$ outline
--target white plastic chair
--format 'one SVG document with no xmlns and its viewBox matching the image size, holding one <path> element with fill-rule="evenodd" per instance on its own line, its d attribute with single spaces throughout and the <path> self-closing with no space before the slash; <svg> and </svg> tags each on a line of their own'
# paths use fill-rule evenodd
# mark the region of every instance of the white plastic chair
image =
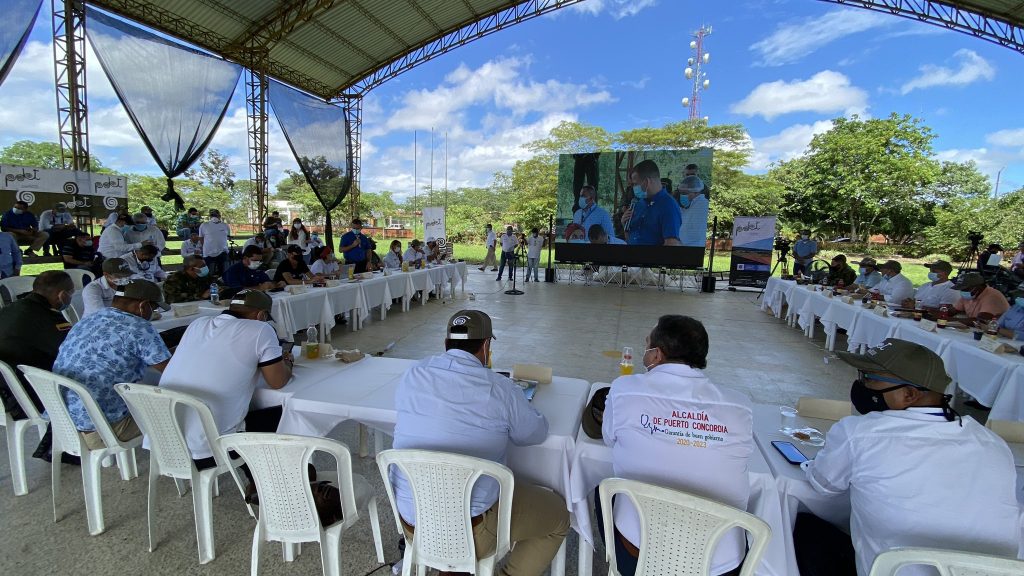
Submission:
<svg viewBox="0 0 1024 576">
<path fill-rule="evenodd" d="M 0 279 L 0 309 L 8 302 L 12 303 L 16 301 L 18 296 L 31 291 L 36 276 L 14 276 L 6 278 Z M 7 294 L 6 298 L 3 293 Z"/>
<path fill-rule="evenodd" d="M 72 296 L 71 304 L 64 314 L 66 319 L 75 324 L 76 321 L 72 321 L 72 315 L 80 321 L 80 320 L 84 314 L 84 306 L 83 291 L 76 290 Z M 74 312 L 69 314 L 71 309 L 74 309 Z"/>
<path fill-rule="evenodd" d="M 7 407 L 0 400 L 0 410 L 3 410 L 3 418 L 0 424 L 5 427 L 12 480 L 15 496 L 28 494 L 24 448 L 25 433 L 30 427 L 35 426 L 41 440 L 46 431 L 47 421 L 41 415 L 25 390 L 13 369 L 4 362 L 0 361 L 0 375 L 6 383 L 14 398 L 26 415 L 26 419 L 16 420 L 12 419 Z"/>
<path fill-rule="evenodd" d="M 1008 558 L 974 553 L 922 548 L 899 548 L 884 552 L 876 557 L 869 576 L 896 576 L 903 567 L 913 565 L 923 565 L 935 567 L 941 576 L 1019 576 L 1024 573 L 1024 561 Z"/>
<path fill-rule="evenodd" d="M 319 540 L 324 576 L 338 576 L 342 574 L 340 554 L 341 534 L 358 522 L 360 509 L 368 510 L 378 563 L 384 560 L 375 491 L 364 477 L 352 473 L 351 453 L 345 444 L 330 439 L 269 433 L 236 433 L 219 437 L 222 453 L 234 451 L 245 461 L 255 481 L 260 509 L 252 546 L 251 575 L 257 576 L 261 545 L 265 541 L 279 541 L 284 544 L 286 559 L 290 559 L 291 545 Z M 323 452 L 334 458 L 337 468 L 336 481 L 332 482 L 340 490 L 343 519 L 329 526 L 321 526 L 309 484 L 308 467 L 314 452 Z M 233 467 L 230 472 L 244 495 L 244 485 Z M 318 479 L 329 474 L 317 473 Z"/>
<path fill-rule="evenodd" d="M 739 576 L 752 576 L 760 563 L 771 536 L 771 529 L 765 522 L 755 516 L 721 503 L 684 492 L 627 479 L 612 478 L 601 481 L 600 494 L 609 573 L 618 576 L 614 545 L 610 545 L 615 539 L 612 500 L 615 495 L 620 494 L 630 499 L 636 508 L 640 521 L 640 550 L 636 572 L 638 576 L 669 574 L 709 574 L 715 548 L 720 538 L 733 528 L 740 527 L 750 533 L 750 544 Z"/>
<path fill-rule="evenodd" d="M 837 421 L 845 417 L 853 414 L 853 408 L 851 402 L 844 400 L 835 400 L 807 397 L 802 397 L 798 399 L 797 410 L 799 415 L 811 418 L 833 420 Z"/>
<path fill-rule="evenodd" d="M 127 441 L 118 440 L 105 416 L 87 390 L 79 383 L 48 371 L 20 364 L 17 368 L 22 371 L 44 405 L 52 427 L 52 461 L 51 472 L 54 521 L 58 521 L 57 502 L 60 493 L 61 453 L 80 456 L 83 487 L 90 535 L 100 535 L 105 529 L 103 514 L 100 470 L 103 460 L 112 456 L 116 458 L 122 480 L 129 480 L 138 476 L 134 448 L 142 444 L 142 435 Z M 67 389 L 75 393 L 81 398 L 89 416 L 105 444 L 104 448 L 92 450 L 87 447 L 70 416 L 66 406 L 64 394 Z"/>
<path fill-rule="evenodd" d="M 147 385 L 121 383 L 114 388 L 125 401 L 144 435 L 148 437 L 150 456 L 147 520 L 150 553 L 154 550 L 153 521 L 157 491 L 156 483 L 160 476 L 173 477 L 181 495 L 181 481 L 187 480 L 191 483 L 200 563 L 206 564 L 215 558 L 212 510 L 212 498 L 217 492 L 218 476 L 229 472 L 229 468 L 242 465 L 242 459 L 231 459 L 228 455 L 220 453 L 216 440 L 220 434 L 207 405 L 197 398 L 188 394 Z M 186 442 L 183 427 L 185 415 L 190 409 L 195 412 L 208 438 L 213 439 L 212 446 L 216 467 L 198 471 Z"/>
<path fill-rule="evenodd" d="M 397 528 L 400 534 L 404 532 L 389 474 L 390 466 L 395 466 L 408 481 L 412 489 L 416 512 L 416 528 L 411 542 L 406 543 L 402 570 L 403 576 L 411 576 L 414 565 L 419 576 L 425 576 L 427 567 L 453 572 L 467 572 L 485 576 L 493 575 L 496 562 L 505 556 L 511 548 L 510 537 L 511 510 L 514 481 L 513 473 L 505 466 L 488 460 L 451 453 L 421 450 L 399 450 L 393 449 L 378 453 L 377 460 L 394 514 Z M 473 486 L 482 475 L 494 478 L 499 484 L 497 539 L 495 552 L 490 557 L 477 559 L 472 524 L 471 499 Z"/>
<path fill-rule="evenodd" d="M 989 418 L 986 422 L 986 427 L 1006 441 L 1012 443 L 1024 443 L 1024 422 L 1004 420 L 997 420 Z"/>
<path fill-rule="evenodd" d="M 85 278 L 88 278 L 90 282 L 96 279 L 96 275 L 92 272 L 88 270 L 76 269 L 65 269 L 64 271 L 71 277 L 76 291 L 79 291 L 83 289 L 85 285 Z"/>
</svg>

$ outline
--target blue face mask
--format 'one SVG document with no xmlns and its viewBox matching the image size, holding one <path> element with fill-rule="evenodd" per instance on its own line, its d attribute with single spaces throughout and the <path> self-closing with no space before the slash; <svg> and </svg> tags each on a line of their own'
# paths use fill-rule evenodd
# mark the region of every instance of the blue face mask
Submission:
<svg viewBox="0 0 1024 576">
<path fill-rule="evenodd" d="M 866 274 L 866 269 L 862 267 L 858 269 L 860 275 L 865 276 Z"/>
<path fill-rule="evenodd" d="M 691 201 L 689 197 L 687 196 L 681 196 L 679 202 L 682 208 L 689 208 Z"/>
<path fill-rule="evenodd" d="M 205 266 L 200 269 L 199 269 L 197 273 L 199 277 L 204 277 L 208 276 L 209 272 L 209 270 L 208 266 Z"/>
<path fill-rule="evenodd" d="M 646 193 L 640 185 L 634 185 L 633 190 L 634 196 L 639 199 L 646 198 Z"/>
<path fill-rule="evenodd" d="M 146 224 L 136 224 L 131 227 L 136 231 L 141 232 L 146 230 L 147 226 Z"/>
<path fill-rule="evenodd" d="M 933 272 L 928 272 L 927 276 L 930 281 L 934 282 L 939 280 L 939 276 L 937 273 Z"/>
<path fill-rule="evenodd" d="M 1015 298 L 1014 302 L 1014 306 L 1023 310 L 1024 310 L 1024 297 L 1020 296 L 1019 296 Z"/>
<path fill-rule="evenodd" d="M 969 291 L 960 291 L 960 295 L 962 299 L 967 300 L 972 300 L 973 298 L 972 293 Z"/>
</svg>

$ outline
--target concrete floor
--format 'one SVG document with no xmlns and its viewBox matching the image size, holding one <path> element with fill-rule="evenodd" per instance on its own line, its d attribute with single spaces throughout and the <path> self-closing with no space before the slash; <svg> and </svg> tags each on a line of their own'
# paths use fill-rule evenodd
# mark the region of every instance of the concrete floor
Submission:
<svg viewBox="0 0 1024 576">
<path fill-rule="evenodd" d="M 358 333 L 339 326 L 334 333 L 333 346 L 375 352 L 394 342 L 388 357 L 419 358 L 442 351 L 445 321 L 459 308 L 481 308 L 493 317 L 497 340 L 492 347 L 497 367 L 522 362 L 552 365 L 556 374 L 609 383 L 617 374 L 618 356 L 622 346 L 632 346 L 639 356 L 650 329 L 661 314 L 686 314 L 704 321 L 711 339 L 708 374 L 717 384 L 745 391 L 755 403 L 792 404 L 803 395 L 844 399 L 856 372 L 825 351 L 822 333 L 813 341 L 758 308 L 754 293 L 719 291 L 714 294 L 616 287 L 534 283 L 520 285 L 526 295 L 506 296 L 493 274 L 472 268 L 466 294 L 444 304 L 432 300 L 424 307 L 415 302 L 407 314 L 393 308 L 386 321 L 372 320 Z M 198 564 L 191 497 L 178 498 L 170 479 L 161 480 L 156 526 L 157 549 L 147 552 L 146 509 L 148 455 L 139 452 L 140 478 L 124 483 L 111 468 L 103 471 L 103 495 L 107 532 L 97 537 L 88 536 L 79 469 L 65 466 L 56 524 L 52 519 L 49 464 L 31 458 L 28 465 L 29 495 L 14 498 L 5 443 L 0 443 L 0 518 L 4 518 L 0 546 L 0 575 L 64 574 L 73 575 L 195 574 L 200 575 L 248 574 L 254 524 L 230 478 L 221 478 L 222 496 L 213 501 L 217 559 L 203 567 Z M 361 576 L 376 568 L 368 523 L 364 520 L 342 539 L 342 574 Z M 260 564 L 260 574 L 321 574 L 319 548 L 309 543 L 294 563 L 284 563 L 277 545 L 265 547 Z M 387 561 L 399 560 L 393 517 L 374 460 L 355 458 L 355 469 L 377 487 Z M 357 426 L 347 422 L 330 435 L 356 447 Z M 571 534 L 567 562 L 569 575 L 576 575 L 576 538 Z M 606 574 L 602 560 L 596 560 L 595 575 Z M 35 436 L 30 432 L 27 452 L 34 450 Z"/>
</svg>

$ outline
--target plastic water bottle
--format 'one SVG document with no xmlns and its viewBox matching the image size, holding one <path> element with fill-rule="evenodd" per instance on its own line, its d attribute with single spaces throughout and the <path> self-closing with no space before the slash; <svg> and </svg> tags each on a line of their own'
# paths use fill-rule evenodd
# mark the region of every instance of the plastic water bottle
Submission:
<svg viewBox="0 0 1024 576">
<path fill-rule="evenodd" d="M 319 355 L 318 331 L 315 325 L 311 325 L 307 328 L 306 335 L 306 339 L 304 343 L 304 347 L 306 351 L 306 357 L 309 359 L 317 359 Z"/>
<path fill-rule="evenodd" d="M 210 296 L 210 300 L 211 304 L 215 305 L 219 305 L 220 301 L 219 294 L 219 287 L 217 283 L 212 283 L 209 290 Z"/>
</svg>

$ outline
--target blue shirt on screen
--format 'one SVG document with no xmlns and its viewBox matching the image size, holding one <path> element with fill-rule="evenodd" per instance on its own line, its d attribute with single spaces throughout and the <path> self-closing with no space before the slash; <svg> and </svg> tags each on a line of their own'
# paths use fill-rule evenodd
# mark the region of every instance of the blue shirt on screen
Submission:
<svg viewBox="0 0 1024 576">
<path fill-rule="evenodd" d="M 366 260 L 366 254 L 370 247 L 370 241 L 366 235 L 359 234 L 360 245 L 344 253 L 346 262 L 349 263 L 361 262 Z M 355 241 L 357 236 L 353 231 L 349 231 L 342 236 L 338 248 L 347 246 L 351 244 Z"/>
<path fill-rule="evenodd" d="M 30 211 L 25 211 L 20 214 L 15 214 L 13 208 L 5 212 L 0 219 L 0 226 L 3 230 L 7 230 L 11 229 L 16 230 L 28 229 L 29 228 L 38 229 L 38 223 L 36 218 Z"/>
<path fill-rule="evenodd" d="M 271 281 L 270 277 L 263 270 L 251 270 L 241 262 L 237 262 L 226 269 L 223 276 L 223 280 L 226 285 L 232 288 L 248 288 L 256 286 L 263 283 Z"/>
<path fill-rule="evenodd" d="M 580 225 L 584 228 L 585 235 L 589 235 L 590 228 L 594 225 L 600 225 L 601 227 L 609 237 L 613 237 L 615 233 L 615 229 L 610 214 L 603 208 L 595 204 L 588 209 L 580 208 L 576 210 L 573 216 L 573 222 Z"/>
<path fill-rule="evenodd" d="M 158 364 L 170 358 L 171 354 L 162 339 L 149 321 L 116 308 L 105 308 L 89 315 L 73 326 L 59 350 L 53 371 L 78 382 L 88 390 L 107 419 L 113 424 L 129 415 L 127 406 L 113 388 L 117 383 L 133 383 L 141 380 L 147 367 Z M 67 406 L 71 417 L 79 431 L 92 431 L 96 428 L 79 397 L 75 393 L 67 392 Z"/>
<path fill-rule="evenodd" d="M 663 245 L 666 239 L 673 238 L 678 240 L 682 219 L 681 210 L 678 204 L 665 188 L 663 188 L 651 198 L 638 202 L 634 209 L 634 213 L 630 221 L 629 244 L 634 245 Z"/>
<path fill-rule="evenodd" d="M 4 232 L 0 232 L 0 278 L 6 278 L 14 275 L 14 270 L 22 268 L 22 255 L 15 239 L 11 234 Z"/>
</svg>

